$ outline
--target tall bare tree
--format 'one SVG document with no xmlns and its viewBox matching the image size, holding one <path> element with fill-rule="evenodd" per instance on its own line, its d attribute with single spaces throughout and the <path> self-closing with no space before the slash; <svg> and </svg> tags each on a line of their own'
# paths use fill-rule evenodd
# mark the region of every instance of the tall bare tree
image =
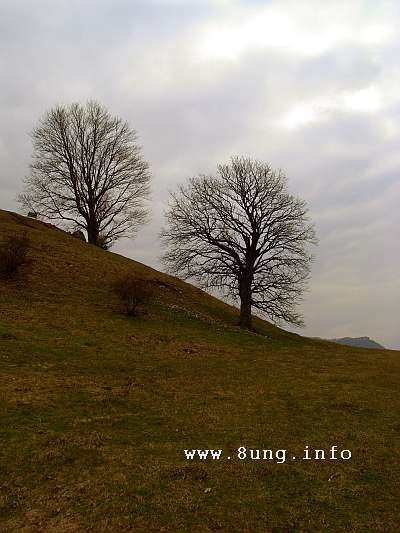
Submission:
<svg viewBox="0 0 400 533">
<path fill-rule="evenodd" d="M 90 243 L 107 247 L 114 241 L 123 236 L 133 235 L 141 224 L 145 222 L 147 213 L 143 201 L 148 197 L 150 176 L 148 163 L 141 156 L 140 148 L 136 142 L 136 132 L 118 117 L 114 117 L 97 102 L 91 101 L 84 106 L 75 103 L 67 107 L 60 105 L 46 113 L 32 134 L 33 152 L 30 176 L 25 179 L 25 188 L 19 199 L 23 206 L 47 219 L 63 221 L 67 225 L 85 230 Z"/>
<path fill-rule="evenodd" d="M 242 157 L 233 157 L 229 164 L 218 166 L 217 176 L 200 176 L 190 179 L 188 185 L 180 187 L 177 193 L 173 194 L 167 213 L 167 226 L 160 235 L 167 250 L 162 258 L 170 271 L 185 278 L 194 278 L 204 288 L 215 288 L 224 291 L 226 295 L 240 300 L 240 325 L 245 328 L 252 329 L 251 308 L 256 308 L 277 323 L 285 322 L 299 326 L 303 325 L 302 316 L 294 310 L 299 301 L 309 275 L 312 257 L 308 250 L 310 244 L 316 244 L 315 229 L 309 221 L 305 201 L 288 194 L 284 173 L 274 171 L 268 164 Z"/>
</svg>

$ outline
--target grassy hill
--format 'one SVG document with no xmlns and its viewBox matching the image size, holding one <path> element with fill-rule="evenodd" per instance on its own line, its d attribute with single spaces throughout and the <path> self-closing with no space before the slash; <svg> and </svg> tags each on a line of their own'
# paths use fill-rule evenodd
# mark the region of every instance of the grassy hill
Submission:
<svg viewBox="0 0 400 533">
<path fill-rule="evenodd" d="M 243 332 L 237 326 L 237 310 L 185 283 L 116 254 L 99 250 L 49 225 L 0 210 L 0 242 L 13 233 L 27 231 L 32 244 L 31 264 L 13 280 L 0 280 L 1 423 L 0 428 L 0 531 L 101 531 L 186 532 L 397 531 L 400 521 L 398 503 L 400 496 L 399 419 L 400 352 L 352 348 L 291 334 L 258 319 L 255 323 L 258 333 Z M 152 282 L 157 297 L 138 318 L 122 316 L 111 288 L 114 279 L 129 270 Z M 303 460 L 305 446 L 329 451 L 332 444 L 352 452 L 351 460 Z M 287 450 L 287 461 L 237 459 L 237 448 Z M 184 449 L 223 449 L 221 460 L 185 460 Z"/>
</svg>

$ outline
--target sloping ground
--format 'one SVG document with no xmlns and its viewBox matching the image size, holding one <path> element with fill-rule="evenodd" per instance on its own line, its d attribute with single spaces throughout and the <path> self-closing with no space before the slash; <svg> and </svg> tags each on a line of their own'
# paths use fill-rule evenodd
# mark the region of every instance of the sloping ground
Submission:
<svg viewBox="0 0 400 533">
<path fill-rule="evenodd" d="M 189 285 L 133 261 L 81 242 L 54 227 L 0 210 L 0 241 L 6 236 L 26 229 L 32 243 L 31 264 L 13 280 L 0 281 L 1 424 L 0 429 L 0 531 L 194 531 L 275 531 L 397 531 L 399 526 L 400 469 L 399 450 L 399 352 L 351 348 L 291 334 L 257 319 L 257 334 L 240 331 L 236 326 L 237 310 Z M 115 278 L 129 270 L 153 282 L 157 297 L 139 318 L 128 318 L 118 313 L 118 304 L 110 288 Z M 184 449 L 223 449 L 220 460 L 185 460 Z M 326 450 L 326 460 L 303 460 L 305 446 Z M 250 449 L 272 449 L 275 460 L 250 460 Z M 331 445 L 353 452 L 350 460 L 329 460 Z M 239 461 L 236 449 L 245 445 L 248 458 Z M 288 450 L 284 462 L 281 451 Z"/>
</svg>

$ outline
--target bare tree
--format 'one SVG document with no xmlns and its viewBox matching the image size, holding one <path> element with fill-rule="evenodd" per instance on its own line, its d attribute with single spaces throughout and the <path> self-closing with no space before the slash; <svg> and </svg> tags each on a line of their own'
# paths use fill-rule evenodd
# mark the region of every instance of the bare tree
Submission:
<svg viewBox="0 0 400 533">
<path fill-rule="evenodd" d="M 281 171 L 275 172 L 268 164 L 241 157 L 233 157 L 230 164 L 218 166 L 217 176 L 200 176 L 190 179 L 188 186 L 181 186 L 177 193 L 173 194 L 167 213 L 167 226 L 160 235 L 167 250 L 162 258 L 170 271 L 185 278 L 194 278 L 204 288 L 215 288 L 223 291 L 226 295 L 240 300 L 240 325 L 248 330 L 252 328 L 251 308 L 256 308 L 277 323 L 285 322 L 299 326 L 303 325 L 302 317 L 294 310 L 299 301 L 309 275 L 312 257 L 308 251 L 308 244 L 316 244 L 314 227 L 308 220 L 305 202 L 287 193 L 286 179 Z"/>
<path fill-rule="evenodd" d="M 61 221 L 74 229 L 82 229 L 87 232 L 88 242 L 106 247 L 121 237 L 135 234 L 139 226 L 146 221 L 147 213 L 142 202 L 148 196 L 150 176 L 148 164 L 142 157 L 136 141 L 136 132 L 118 117 L 114 117 L 97 102 L 91 101 L 84 106 L 75 103 L 67 107 L 60 105 L 46 113 L 32 134 L 34 149 L 30 175 L 25 181 L 25 190 L 18 198 L 24 207 L 47 219 Z"/>
</svg>

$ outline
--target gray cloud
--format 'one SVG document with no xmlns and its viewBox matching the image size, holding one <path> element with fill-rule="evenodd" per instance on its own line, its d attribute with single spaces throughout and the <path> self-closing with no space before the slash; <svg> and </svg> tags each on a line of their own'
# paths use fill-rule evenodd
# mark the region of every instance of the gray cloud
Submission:
<svg viewBox="0 0 400 533">
<path fill-rule="evenodd" d="M 31 148 L 28 134 L 42 113 L 56 103 L 96 98 L 138 130 L 145 157 L 150 161 L 153 172 L 152 222 L 144 228 L 135 241 L 120 241 L 116 250 L 157 268 L 159 249 L 157 238 L 170 189 L 194 174 L 213 172 L 217 164 L 238 153 L 266 160 L 287 173 L 291 190 L 307 200 L 320 240 L 309 291 L 303 305 L 307 323 L 305 334 L 327 337 L 369 335 L 388 347 L 400 347 L 399 324 L 399 186 L 400 96 L 396 95 L 399 79 L 397 63 L 399 8 L 395 0 L 381 3 L 366 1 L 292 2 L 189 1 L 97 1 L 3 0 L 0 9 L 0 114 L 0 189 L 2 209 L 18 209 L 14 199 L 28 170 Z"/>
</svg>

